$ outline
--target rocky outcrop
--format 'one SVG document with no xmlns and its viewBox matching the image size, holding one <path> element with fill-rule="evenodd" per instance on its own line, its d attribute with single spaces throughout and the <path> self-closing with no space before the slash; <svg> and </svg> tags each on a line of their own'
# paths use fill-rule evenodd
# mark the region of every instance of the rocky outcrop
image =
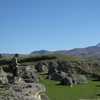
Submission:
<svg viewBox="0 0 100 100">
<path fill-rule="evenodd" d="M 48 73 L 48 64 L 44 63 L 38 63 L 35 67 L 35 69 L 38 71 L 36 72 Z"/>
<path fill-rule="evenodd" d="M 36 75 L 28 71 L 28 72 L 23 73 L 23 76 L 22 77 L 26 83 L 32 83 L 39 82 L 40 79 L 39 76 Z"/>
<path fill-rule="evenodd" d="M 72 86 L 73 84 L 72 78 L 70 77 L 65 77 L 67 78 L 63 78 L 60 83 L 61 85 Z"/>
<path fill-rule="evenodd" d="M 92 75 L 90 74 L 97 70 L 100 70 L 100 65 L 99 65 L 95 63 L 90 63 L 86 61 L 55 61 L 55 62 L 41 63 L 43 62 L 36 64 L 35 69 L 36 67 L 37 72 L 48 73 L 50 75 L 54 73 L 58 73 L 62 72 L 69 73 L 74 73 L 78 74 L 87 75 L 87 76 Z"/>
<path fill-rule="evenodd" d="M 53 61 L 49 62 L 42 62 L 42 61 L 38 63 L 37 62 L 35 66 L 28 66 L 24 67 L 26 66 L 22 66 L 18 67 L 21 69 L 19 70 L 22 74 L 23 71 L 40 72 L 46 74 L 52 75 L 50 74 L 54 73 L 58 73 L 62 72 L 69 73 L 75 73 L 84 75 L 88 76 L 92 74 L 90 73 L 92 73 L 99 70 L 100 72 L 100 64 L 98 63 L 93 63 L 88 61 L 82 60 L 83 61 L 79 60 L 81 61 L 57 61 L 53 62 L 55 61 L 51 62 Z M 7 67 L 2 68 L 6 71 L 8 70 Z"/>
<path fill-rule="evenodd" d="M 53 80 L 60 81 L 66 77 L 69 76 L 64 72 L 60 73 L 53 73 L 50 75 L 48 77 L 49 80 Z"/>
<path fill-rule="evenodd" d="M 18 83 L 20 84 L 13 85 L 6 91 L 3 93 L 4 94 L 0 96 L 0 100 L 49 100 L 49 98 L 44 94 L 45 90 L 45 87 L 43 85 L 34 83 Z M 45 98 L 47 99 L 42 99 Z"/>
<path fill-rule="evenodd" d="M 86 84 L 87 83 L 87 79 L 86 79 L 85 75 L 75 74 L 69 73 L 71 74 L 67 74 L 63 72 L 61 73 L 54 73 L 48 76 L 48 79 L 53 80 L 60 81 L 60 84 L 63 85 L 68 85 L 69 86 L 75 84 Z"/>
<path fill-rule="evenodd" d="M 100 70 L 100 65 L 96 64 L 98 63 L 92 63 L 87 61 L 83 61 L 84 60 L 80 61 L 59 61 L 44 63 L 45 62 L 41 63 L 43 62 L 37 64 L 36 67 L 35 67 L 38 72 L 42 72 L 42 73 L 46 71 L 44 69 L 43 71 L 43 67 L 45 64 L 45 67 L 49 69 L 46 69 L 47 75 L 48 73 L 48 77 L 47 78 L 51 80 L 61 81 L 60 82 L 62 83 L 60 84 L 64 84 L 66 83 L 67 86 L 68 84 L 66 82 L 68 82 L 68 77 L 70 77 L 72 81 L 72 83 L 70 82 L 72 84 L 86 84 L 87 82 L 86 76 L 87 77 L 93 77 L 98 78 L 99 81 L 100 79 L 100 75 L 93 74 L 93 72 L 97 71 L 95 70 Z"/>
<path fill-rule="evenodd" d="M 45 95 L 45 92 L 46 90 L 44 86 L 40 84 L 34 83 L 40 80 L 39 79 L 37 75 L 33 74 L 31 70 L 30 71 L 28 70 L 24 71 L 26 72 L 22 71 L 21 70 L 22 74 L 23 75 L 20 75 L 18 82 L 18 84 L 14 84 L 12 80 L 13 80 L 12 76 L 7 76 L 7 75 L 2 69 L 1 67 L 0 70 L 0 83 L 1 81 L 0 86 L 0 100 L 49 100 L 48 96 Z"/>
<path fill-rule="evenodd" d="M 7 74 L 2 70 L 4 69 L 0 68 L 0 84 L 4 84 L 8 83 Z"/>
<path fill-rule="evenodd" d="M 71 74 L 70 77 L 72 78 L 73 82 L 73 84 L 86 84 L 87 83 L 87 79 L 86 79 L 85 75 L 73 74 Z"/>
</svg>

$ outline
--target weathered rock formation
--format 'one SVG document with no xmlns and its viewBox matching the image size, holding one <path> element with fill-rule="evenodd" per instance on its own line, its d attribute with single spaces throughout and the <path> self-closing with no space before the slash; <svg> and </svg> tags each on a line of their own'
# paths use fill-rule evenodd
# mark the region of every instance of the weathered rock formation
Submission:
<svg viewBox="0 0 100 100">
<path fill-rule="evenodd" d="M 12 85 L 8 90 L 4 91 L 4 93 L 0 96 L 0 100 L 49 100 L 47 96 L 44 94 L 45 90 L 45 87 L 42 85 L 34 83 L 19 83 L 15 85 Z M 46 99 L 43 99 L 44 98 Z"/>
<path fill-rule="evenodd" d="M 86 84 L 87 82 L 87 80 L 85 76 L 86 75 L 74 74 L 71 73 L 69 74 L 63 72 L 61 73 L 54 73 L 48 76 L 48 79 L 53 80 L 60 81 L 60 84 L 63 85 L 68 85 L 69 86 L 75 84 Z"/>
<path fill-rule="evenodd" d="M 53 73 L 47 77 L 49 80 L 53 80 L 60 81 L 66 77 L 69 77 L 67 76 L 69 75 L 64 72 L 60 73 Z"/>
<path fill-rule="evenodd" d="M 48 64 L 44 63 L 38 63 L 35 67 L 35 69 L 38 71 L 36 72 L 48 73 Z"/>
<path fill-rule="evenodd" d="M 60 83 L 61 85 L 72 86 L 73 84 L 72 78 L 70 77 L 65 77 L 67 78 L 63 78 Z"/>
<path fill-rule="evenodd" d="M 19 79 L 18 82 L 18 84 L 13 84 L 13 83 L 12 79 L 13 80 L 12 76 L 7 76 L 7 75 L 2 69 L 1 67 L 0 70 L 0 100 L 49 100 L 48 96 L 45 95 L 45 91 L 46 91 L 44 86 L 40 84 L 34 83 L 40 80 L 39 79 L 37 75 L 36 77 L 36 75 L 32 73 L 32 70 L 22 70 L 24 71 L 19 70 L 23 73 L 22 74 Z"/>
<path fill-rule="evenodd" d="M 38 63 L 37 63 L 35 67 L 37 71 L 37 72 L 41 72 L 48 73 L 50 75 L 53 73 L 58 73 L 62 72 L 69 73 L 74 73 L 86 75 L 87 76 L 92 74 L 90 73 L 93 73 L 95 71 L 100 70 L 100 65 L 96 63 L 92 63 L 85 61 L 56 61 L 58 62 L 54 61 L 56 62 L 42 63 L 44 62 Z"/>
<path fill-rule="evenodd" d="M 28 71 L 28 72 L 23 73 L 23 76 L 22 77 L 26 83 L 34 83 L 39 81 L 40 80 L 39 76 L 36 75 Z"/>
<path fill-rule="evenodd" d="M 87 83 L 87 79 L 86 79 L 85 75 L 73 74 L 71 74 L 70 77 L 72 78 L 73 82 L 73 84 L 86 84 Z"/>
<path fill-rule="evenodd" d="M 47 62 L 49 63 L 41 62 L 37 63 L 35 67 L 37 71 L 38 72 L 47 73 L 48 75 L 47 79 L 59 81 L 61 82 L 61 84 L 65 84 L 65 83 L 63 83 L 68 81 L 70 82 L 68 83 L 75 84 L 86 84 L 87 82 L 86 76 L 87 77 L 94 77 L 94 75 L 96 79 L 97 77 L 99 81 L 100 79 L 100 75 L 94 74 L 95 71 L 100 70 L 100 65 L 97 63 L 92 63 L 88 61 L 57 61 L 53 62 Z M 68 77 L 70 77 L 72 81 L 73 82 L 71 83 L 71 81 L 68 80 Z M 67 85 L 67 82 L 66 84 Z"/>
<path fill-rule="evenodd" d="M 0 84 L 4 84 L 8 83 L 7 74 L 2 70 L 4 69 L 0 68 Z"/>
</svg>

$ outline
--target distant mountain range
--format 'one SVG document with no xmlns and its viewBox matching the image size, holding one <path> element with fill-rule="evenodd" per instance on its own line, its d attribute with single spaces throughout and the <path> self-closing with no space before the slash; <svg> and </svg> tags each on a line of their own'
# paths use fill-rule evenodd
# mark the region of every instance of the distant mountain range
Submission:
<svg viewBox="0 0 100 100">
<path fill-rule="evenodd" d="M 52 51 L 44 50 L 34 51 L 29 54 L 25 54 L 24 56 L 24 54 L 20 54 L 21 57 L 26 56 L 38 55 L 45 54 L 57 54 L 70 55 L 74 56 L 87 58 L 92 60 L 96 60 L 100 61 L 100 44 L 99 42 L 96 46 L 92 46 L 84 48 L 77 48 L 69 50 L 64 50 Z M 0 58 L 4 57 L 2 58 L 12 57 L 15 55 L 13 54 L 2 54 L 1 52 L 0 57 Z"/>
<path fill-rule="evenodd" d="M 15 54 L 5 53 L 1 53 L 0 56 L 0 58 L 10 58 L 14 57 Z M 20 54 L 19 53 L 20 57 L 32 56 L 31 54 Z"/>
<path fill-rule="evenodd" d="M 30 54 L 35 54 L 33 55 L 40 54 L 49 54 L 53 52 L 46 50 L 40 50 L 38 51 L 34 51 Z"/>
<path fill-rule="evenodd" d="M 81 57 L 87 57 L 87 56 L 100 54 L 100 44 L 99 42 L 96 46 L 92 46 L 84 48 L 77 48 L 70 50 L 65 50 L 53 51 L 53 52 L 46 50 L 33 51 L 31 54 L 35 55 L 38 54 L 58 54 L 71 55 Z"/>
</svg>

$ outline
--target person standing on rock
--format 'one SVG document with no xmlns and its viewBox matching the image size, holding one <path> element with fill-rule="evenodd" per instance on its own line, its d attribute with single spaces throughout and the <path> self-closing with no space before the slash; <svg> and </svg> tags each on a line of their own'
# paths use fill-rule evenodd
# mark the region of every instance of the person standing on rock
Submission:
<svg viewBox="0 0 100 100">
<path fill-rule="evenodd" d="M 19 54 L 14 54 L 16 55 L 12 58 L 11 63 L 12 68 L 13 80 L 14 83 L 18 83 L 18 65 L 20 65 L 18 62 L 18 60 Z"/>
</svg>

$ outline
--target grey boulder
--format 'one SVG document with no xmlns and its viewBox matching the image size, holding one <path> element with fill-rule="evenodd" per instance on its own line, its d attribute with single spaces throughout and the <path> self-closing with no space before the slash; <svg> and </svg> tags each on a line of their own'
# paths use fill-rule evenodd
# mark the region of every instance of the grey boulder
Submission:
<svg viewBox="0 0 100 100">
<path fill-rule="evenodd" d="M 72 79 L 74 84 L 86 84 L 87 83 L 87 79 L 86 79 L 85 75 L 75 74 L 70 74 L 70 76 Z"/>
</svg>

